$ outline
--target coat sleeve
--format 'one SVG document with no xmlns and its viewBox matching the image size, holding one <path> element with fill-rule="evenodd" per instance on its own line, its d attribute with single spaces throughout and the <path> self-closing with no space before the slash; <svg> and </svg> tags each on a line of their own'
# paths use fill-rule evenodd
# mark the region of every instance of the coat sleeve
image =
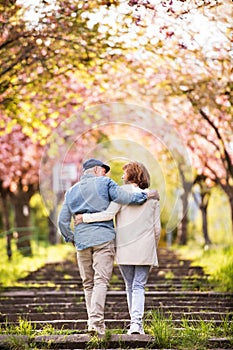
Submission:
<svg viewBox="0 0 233 350">
<path fill-rule="evenodd" d="M 147 199 L 147 195 L 146 191 L 138 192 L 128 192 L 119 186 L 114 181 L 110 179 L 109 184 L 109 196 L 111 201 L 124 205 L 133 204 L 137 204 L 139 205 L 144 203 Z"/>
<path fill-rule="evenodd" d="M 160 211 L 160 205 L 158 200 L 155 201 L 154 216 L 154 230 L 156 245 L 158 248 L 159 238 L 160 240 L 161 228 Z"/>
<path fill-rule="evenodd" d="M 67 242 L 74 242 L 74 234 L 70 227 L 72 216 L 66 201 L 66 196 L 65 199 L 58 217 L 58 226 L 61 234 L 64 238 L 66 243 Z"/>
<path fill-rule="evenodd" d="M 83 222 L 87 223 L 99 221 L 108 221 L 114 218 L 114 217 L 121 207 L 121 205 L 113 202 L 111 202 L 107 209 L 101 212 L 91 213 L 84 213 L 83 216 Z"/>
</svg>

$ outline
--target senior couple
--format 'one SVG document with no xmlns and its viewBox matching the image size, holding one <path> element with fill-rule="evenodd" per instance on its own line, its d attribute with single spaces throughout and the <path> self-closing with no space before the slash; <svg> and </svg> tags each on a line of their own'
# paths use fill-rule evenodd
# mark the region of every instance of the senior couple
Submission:
<svg viewBox="0 0 233 350">
<path fill-rule="evenodd" d="M 123 177 L 124 185 L 120 186 L 106 175 L 111 168 L 99 160 L 92 158 L 83 163 L 83 174 L 80 180 L 66 192 L 64 202 L 61 209 L 58 220 L 59 229 L 66 242 L 71 242 L 75 245 L 77 252 L 77 260 L 84 291 L 88 319 L 87 324 L 89 333 L 100 335 L 105 335 L 105 327 L 104 312 L 107 290 L 112 273 L 115 257 L 125 283 L 130 323 L 128 334 L 144 334 L 143 321 L 145 298 L 145 287 L 151 266 L 158 266 L 157 249 L 161 229 L 160 220 L 159 193 L 155 190 L 149 190 L 150 182 L 150 176 L 144 165 L 138 162 L 129 162 L 123 166 Z M 74 232 L 71 228 L 72 219 L 74 219 Z"/>
</svg>

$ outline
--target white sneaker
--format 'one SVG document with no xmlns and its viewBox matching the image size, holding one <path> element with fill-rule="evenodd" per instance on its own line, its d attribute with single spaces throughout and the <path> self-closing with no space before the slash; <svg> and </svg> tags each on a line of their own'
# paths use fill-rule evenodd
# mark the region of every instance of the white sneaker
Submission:
<svg viewBox="0 0 233 350">
<path fill-rule="evenodd" d="M 103 327 L 92 326 L 94 325 L 90 326 L 88 326 L 88 333 L 91 333 L 93 335 L 105 335 L 105 328 Z"/>
<path fill-rule="evenodd" d="M 130 328 L 127 333 L 127 334 L 131 335 L 129 334 L 145 334 L 142 326 L 136 323 L 132 323 L 130 326 Z"/>
</svg>

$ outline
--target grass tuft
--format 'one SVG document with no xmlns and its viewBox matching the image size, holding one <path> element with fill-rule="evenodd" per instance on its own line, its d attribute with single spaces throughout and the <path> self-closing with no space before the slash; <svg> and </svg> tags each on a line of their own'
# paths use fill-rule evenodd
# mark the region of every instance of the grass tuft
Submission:
<svg viewBox="0 0 233 350">
<path fill-rule="evenodd" d="M 233 323 L 229 321 L 230 317 L 227 316 L 223 321 L 223 325 L 218 325 L 213 321 L 206 322 L 201 319 L 195 321 L 183 317 L 179 328 L 175 328 L 172 323 L 172 319 L 171 315 L 167 318 L 164 314 L 157 310 L 153 310 L 146 314 L 145 328 L 146 332 L 154 337 L 154 342 L 153 346 L 160 349 L 164 348 L 168 348 L 198 350 L 205 350 L 209 348 L 208 343 L 209 343 L 209 339 L 217 337 L 222 338 L 227 338 L 230 344 L 233 344 Z"/>
</svg>

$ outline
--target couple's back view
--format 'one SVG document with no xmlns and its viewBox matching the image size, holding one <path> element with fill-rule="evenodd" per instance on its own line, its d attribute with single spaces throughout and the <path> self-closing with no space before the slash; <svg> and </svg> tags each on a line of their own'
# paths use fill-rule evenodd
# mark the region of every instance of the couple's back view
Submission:
<svg viewBox="0 0 233 350">
<path fill-rule="evenodd" d="M 150 175 L 142 163 L 132 162 L 125 164 L 123 178 L 125 185 L 120 188 L 114 181 L 104 175 L 110 168 L 99 160 L 91 159 L 83 163 L 84 173 L 79 183 L 75 184 L 66 194 L 64 203 L 59 216 L 59 226 L 62 234 L 67 242 L 74 242 L 77 250 L 77 256 L 80 273 L 83 282 L 88 318 L 88 331 L 104 334 L 105 330 L 104 315 L 104 309 L 108 284 L 111 277 L 115 254 L 114 246 L 116 242 L 116 259 L 126 284 L 127 298 L 131 322 L 128 333 L 144 333 L 142 322 L 144 311 L 144 301 L 145 297 L 144 288 L 148 278 L 150 267 L 158 264 L 156 251 L 160 233 L 160 217 L 158 195 L 156 190 L 148 191 L 150 183 Z M 76 224 L 73 233 L 70 227 L 71 219 L 76 214 Z M 113 220 L 116 215 L 116 241 Z M 148 197 L 154 199 L 147 201 Z"/>
</svg>

